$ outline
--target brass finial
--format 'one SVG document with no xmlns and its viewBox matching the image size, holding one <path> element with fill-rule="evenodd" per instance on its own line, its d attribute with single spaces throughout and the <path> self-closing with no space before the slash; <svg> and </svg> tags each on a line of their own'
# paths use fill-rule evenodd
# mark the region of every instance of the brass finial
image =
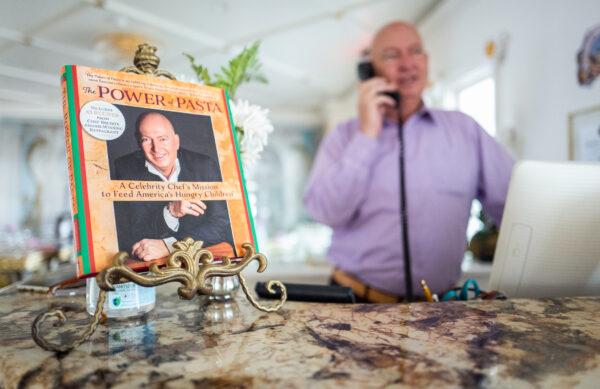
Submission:
<svg viewBox="0 0 600 389">
<path fill-rule="evenodd" d="M 157 48 L 146 43 L 143 43 L 138 46 L 133 62 L 134 66 L 125 67 L 120 71 L 148 75 L 159 77 L 165 77 L 173 80 L 177 79 L 169 72 L 158 68 L 160 61 L 159 57 L 156 54 Z"/>
</svg>

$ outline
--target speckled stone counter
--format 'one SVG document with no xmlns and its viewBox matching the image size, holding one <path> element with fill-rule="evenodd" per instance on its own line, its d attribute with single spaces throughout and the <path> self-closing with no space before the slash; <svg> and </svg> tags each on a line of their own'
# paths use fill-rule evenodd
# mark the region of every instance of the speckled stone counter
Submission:
<svg viewBox="0 0 600 389">
<path fill-rule="evenodd" d="M 67 355 L 58 356 L 37 347 L 30 336 L 30 327 L 35 315 L 50 306 L 65 303 L 74 309 L 83 305 L 83 296 L 72 298 L 49 298 L 41 295 L 8 291 L 0 295 L 0 387 L 124 387 L 140 386 L 161 387 L 335 387 L 339 385 L 359 387 L 407 386 L 456 387 L 600 387 L 600 298 L 582 298 L 400 305 L 343 305 L 298 303 L 288 302 L 280 313 L 266 314 L 255 310 L 240 297 L 234 304 L 223 305 L 207 304 L 205 300 L 183 301 L 176 297 L 174 287 L 159 287 L 156 309 L 144 319 L 101 325 L 90 341 Z M 85 314 L 72 314 L 76 319 L 68 326 L 86 321 Z"/>
</svg>

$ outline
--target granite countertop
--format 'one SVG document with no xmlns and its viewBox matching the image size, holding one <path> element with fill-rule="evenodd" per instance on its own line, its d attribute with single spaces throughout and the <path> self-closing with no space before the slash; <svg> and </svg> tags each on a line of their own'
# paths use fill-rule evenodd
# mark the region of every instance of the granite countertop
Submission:
<svg viewBox="0 0 600 389">
<path fill-rule="evenodd" d="M 204 297 L 189 301 L 180 300 L 171 285 L 158 288 L 157 306 L 146 318 L 123 322 L 109 321 L 107 325 L 101 325 L 89 341 L 67 355 L 56 355 L 38 348 L 30 336 L 31 324 L 36 315 L 50 306 L 66 303 L 71 309 L 83 308 L 84 296 L 59 298 L 10 290 L 0 295 L 0 388 L 30 387 L 36 384 L 42 387 L 148 386 L 157 387 L 292 387 L 335 386 L 376 387 L 388 386 L 501 387 L 597 387 L 600 377 L 600 297 L 472 302 L 425 303 L 405 305 L 342 305 L 287 302 L 279 313 L 263 313 L 252 308 L 240 294 L 235 302 L 227 304 L 208 304 Z M 77 323 L 85 323 L 86 315 L 70 313 Z M 65 336 L 76 333 L 71 323 Z"/>
</svg>

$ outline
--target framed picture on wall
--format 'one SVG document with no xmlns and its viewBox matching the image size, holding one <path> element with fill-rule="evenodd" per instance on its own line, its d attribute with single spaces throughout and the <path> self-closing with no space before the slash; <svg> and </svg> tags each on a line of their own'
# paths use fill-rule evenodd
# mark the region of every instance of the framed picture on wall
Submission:
<svg viewBox="0 0 600 389">
<path fill-rule="evenodd" d="M 569 114 L 569 159 L 577 161 L 591 161 L 600 162 L 600 105 L 575 112 Z"/>
</svg>

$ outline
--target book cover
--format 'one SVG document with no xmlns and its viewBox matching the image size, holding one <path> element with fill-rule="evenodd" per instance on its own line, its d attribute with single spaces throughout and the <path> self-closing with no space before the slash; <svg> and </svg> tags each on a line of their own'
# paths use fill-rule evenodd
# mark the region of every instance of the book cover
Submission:
<svg viewBox="0 0 600 389">
<path fill-rule="evenodd" d="M 173 249 L 172 244 L 187 237 L 199 240 L 218 258 L 226 255 L 233 258 L 242 256 L 241 245 L 247 242 L 257 246 L 244 183 L 242 168 L 226 92 L 221 89 L 142 75 L 71 65 L 61 69 L 66 148 L 79 277 L 92 275 L 111 265 L 114 255 L 121 251 L 129 253 L 128 265 L 137 270 L 146 269 L 151 263 L 163 261 Z"/>
</svg>

